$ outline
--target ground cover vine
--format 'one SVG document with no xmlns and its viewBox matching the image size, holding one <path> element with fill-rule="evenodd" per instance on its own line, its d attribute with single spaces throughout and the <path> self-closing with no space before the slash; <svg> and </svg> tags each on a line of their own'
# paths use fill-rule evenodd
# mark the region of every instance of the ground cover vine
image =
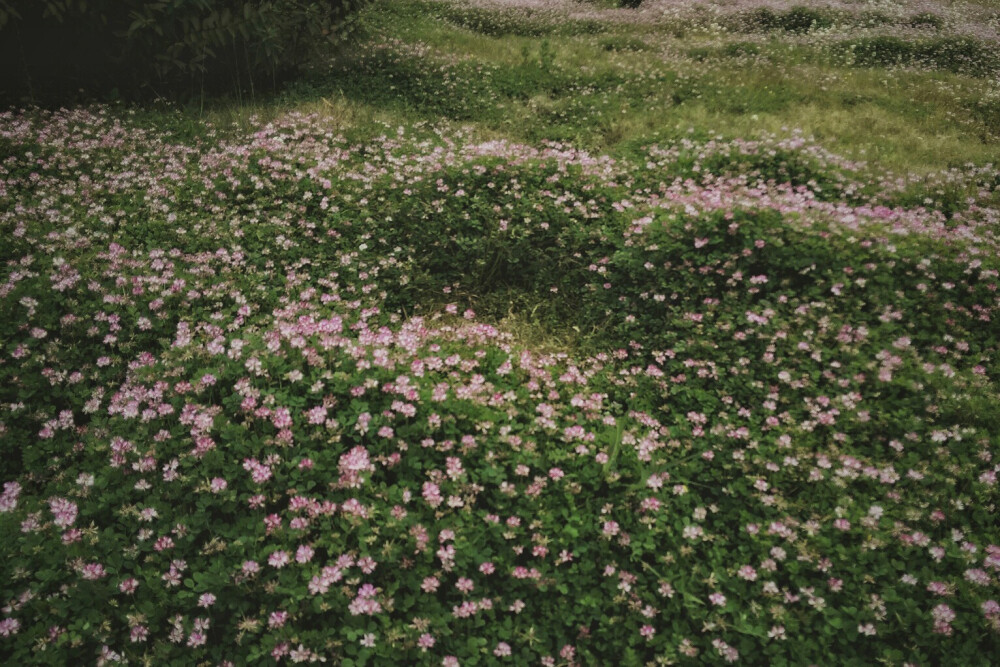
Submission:
<svg viewBox="0 0 1000 667">
<path fill-rule="evenodd" d="M 251 662 L 546 664 L 717 662 L 821 663 L 832 649 L 845 664 L 985 664 L 998 651 L 1000 542 L 994 519 L 996 509 L 998 242 L 995 171 L 969 168 L 929 177 L 963 196 L 908 204 L 906 177 L 863 184 L 860 168 L 796 136 L 751 142 L 691 141 L 648 147 L 645 161 L 613 160 L 562 146 L 470 141 L 459 133 L 393 131 L 369 143 L 351 143 L 315 117 L 291 115 L 249 133 L 180 142 L 107 109 L 0 115 L 4 246 L 0 528 L 5 546 L 0 652 L 15 663 L 245 664 Z M 581 331 L 578 350 L 537 352 L 495 326 L 510 304 L 532 304 Z"/>
<path fill-rule="evenodd" d="M 733 116 L 779 114 L 812 100 L 882 108 L 875 122 L 945 133 L 939 118 L 922 125 L 907 116 L 947 107 L 962 142 L 986 155 L 995 136 L 998 15 L 990 3 L 666 3 L 480 1 L 378 3 L 361 18 L 369 39 L 333 65 L 320 63 L 287 93 L 329 109 L 378 109 L 399 123 L 281 110 L 236 125 L 120 106 L 0 111 L 0 659 L 5 664 L 657 665 L 698 664 L 993 665 L 1000 655 L 1000 530 L 996 523 L 1000 440 L 1000 173 L 995 162 L 922 158 L 920 171 L 887 171 L 789 128 L 738 138 L 706 128 L 659 128 L 705 105 Z M 906 81 L 920 83 L 919 107 L 897 110 Z M 787 82 L 805 72 L 818 78 L 808 92 Z"/>
</svg>

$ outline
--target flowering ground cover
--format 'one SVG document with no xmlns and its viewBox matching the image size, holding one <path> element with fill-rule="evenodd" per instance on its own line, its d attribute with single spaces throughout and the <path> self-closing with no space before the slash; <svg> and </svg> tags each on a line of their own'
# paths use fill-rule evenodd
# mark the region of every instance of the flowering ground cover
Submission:
<svg viewBox="0 0 1000 667">
<path fill-rule="evenodd" d="M 573 120 L 580 143 L 545 142 L 538 119 L 504 139 L 504 104 L 525 102 L 518 86 L 537 84 L 558 101 L 561 72 L 527 62 L 511 66 L 552 74 L 514 81 L 501 62 L 453 79 L 429 45 L 477 24 L 450 5 L 440 5 L 422 43 L 386 41 L 380 30 L 400 28 L 390 9 L 377 9 L 360 68 L 337 77 L 346 104 L 383 106 L 399 127 L 280 108 L 234 127 L 163 112 L 104 107 L 0 112 L 0 226 L 4 234 L 0 283 L 0 591 L 0 654 L 6 664 L 585 664 L 991 665 L 1000 653 L 1000 528 L 996 522 L 1000 435 L 1000 172 L 987 160 L 893 174 L 794 132 L 740 139 L 698 131 L 659 138 L 627 133 L 607 152 L 582 147 L 607 140 L 589 115 Z M 475 14 L 570 40 L 546 48 L 554 59 L 599 37 L 636 56 L 614 21 L 638 21 L 620 11 L 573 6 L 583 19 L 481 5 Z M 610 102 L 678 81 L 654 72 L 638 82 L 611 68 L 592 83 Z M 412 69 L 382 90 L 366 85 L 370 60 Z M 435 96 L 407 82 L 436 72 L 456 85 Z M 996 150 L 971 114 L 957 141 Z M 986 85 L 978 72 L 950 75 L 956 87 Z M 469 127 L 424 121 L 435 114 L 474 121 Z"/>
</svg>

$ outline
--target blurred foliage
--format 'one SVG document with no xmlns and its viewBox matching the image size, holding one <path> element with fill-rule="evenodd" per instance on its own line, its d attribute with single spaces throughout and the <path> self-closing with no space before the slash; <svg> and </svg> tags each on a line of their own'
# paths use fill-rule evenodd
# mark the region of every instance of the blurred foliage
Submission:
<svg viewBox="0 0 1000 667">
<path fill-rule="evenodd" d="M 10 94 L 57 101 L 82 89 L 103 94 L 116 93 L 128 97 L 270 87 L 297 69 L 317 46 L 344 39 L 354 25 L 352 19 L 365 0 L 0 0 L 0 59 L 9 64 L 0 75 L 0 89 Z"/>
</svg>

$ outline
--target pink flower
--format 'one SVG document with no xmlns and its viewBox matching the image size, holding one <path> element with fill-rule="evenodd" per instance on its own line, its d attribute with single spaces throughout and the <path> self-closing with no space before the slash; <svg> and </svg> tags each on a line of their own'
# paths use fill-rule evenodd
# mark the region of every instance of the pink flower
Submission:
<svg viewBox="0 0 1000 667">
<path fill-rule="evenodd" d="M 77 505 L 66 499 L 57 497 L 49 500 L 50 509 L 55 517 L 54 523 L 61 528 L 66 528 L 70 526 L 75 522 L 77 515 Z"/>
<path fill-rule="evenodd" d="M 128 578 L 119 583 L 119 588 L 120 592 L 127 594 L 131 594 L 137 590 L 139 583 L 135 578 Z"/>
<path fill-rule="evenodd" d="M 251 477 L 255 484 L 262 484 L 270 479 L 272 475 L 272 471 L 269 466 L 260 464 L 256 459 L 246 459 L 243 463 L 243 468 L 251 473 Z"/>
<path fill-rule="evenodd" d="M 359 588 L 356 598 L 351 602 L 348 608 L 349 612 L 353 615 L 373 615 L 379 613 L 382 609 L 380 604 L 375 598 L 378 592 L 371 584 L 366 583 Z"/>
<path fill-rule="evenodd" d="M 292 424 L 292 419 L 290 409 L 283 407 L 279 407 L 274 410 L 271 417 L 272 424 L 279 429 L 284 429 L 290 427 Z"/>
<path fill-rule="evenodd" d="M 939 604 L 933 608 L 931 613 L 933 620 L 937 623 L 949 623 L 956 618 L 955 612 L 946 604 Z"/>
<path fill-rule="evenodd" d="M 0 636 L 7 637 L 18 633 L 20 626 L 20 620 L 13 618 L 5 618 L 0 621 Z"/>
<path fill-rule="evenodd" d="M 440 489 L 437 485 L 430 482 L 424 482 L 422 489 L 422 495 L 426 502 L 433 508 L 435 508 L 441 505 L 443 501 L 440 491 Z"/>
<path fill-rule="evenodd" d="M 307 414 L 308 423 L 314 425 L 320 425 L 325 423 L 327 416 L 327 408 L 320 406 L 318 406 L 311 409 Z"/>
<path fill-rule="evenodd" d="M 498 657 L 507 657 L 511 655 L 512 651 L 510 645 L 505 642 L 499 642 L 495 648 L 493 654 Z"/>
<path fill-rule="evenodd" d="M 446 457 L 446 472 L 450 479 L 457 480 L 462 476 L 464 472 L 461 459 L 457 457 Z"/>
<path fill-rule="evenodd" d="M 102 565 L 98 563 L 88 563 L 81 566 L 78 571 L 83 579 L 88 580 L 97 580 L 103 578 L 107 573 Z"/>
<path fill-rule="evenodd" d="M 288 552 L 281 550 L 271 553 L 268 559 L 268 564 L 280 570 L 291 561 Z"/>
<path fill-rule="evenodd" d="M 435 638 L 431 635 L 427 633 L 424 633 L 418 638 L 417 645 L 421 648 L 422 652 L 426 652 L 430 648 L 434 646 L 436 642 Z"/>
<path fill-rule="evenodd" d="M 709 597 L 710 602 L 715 605 L 720 607 L 725 605 L 727 600 L 725 596 L 721 593 L 712 593 Z"/>
<path fill-rule="evenodd" d="M 205 608 L 211 607 L 216 601 L 216 596 L 210 593 L 205 593 L 200 596 L 198 602 L 198 606 Z"/>
<path fill-rule="evenodd" d="M 375 468 L 370 459 L 368 450 L 361 446 L 357 446 L 341 456 L 339 460 L 340 483 L 348 487 L 355 488 L 360 487 L 362 483 L 361 473 L 366 472 L 373 472 Z"/>
<path fill-rule="evenodd" d="M 926 590 L 937 595 L 943 596 L 947 596 L 951 595 L 951 591 L 949 587 L 946 583 L 938 581 L 932 581 L 927 585 Z"/>
<path fill-rule="evenodd" d="M 727 643 L 720 639 L 715 639 L 711 642 L 713 646 L 719 654 L 725 661 L 731 663 L 735 662 L 739 659 L 739 655 L 738 651 L 727 644 Z"/>
<path fill-rule="evenodd" d="M 267 535 L 269 535 L 281 528 L 283 519 L 277 514 L 271 514 L 264 517 L 263 520 Z"/>
<path fill-rule="evenodd" d="M 516 566 L 512 572 L 512 577 L 519 579 L 540 579 L 541 573 L 535 568 L 527 568 L 523 566 Z"/>
<path fill-rule="evenodd" d="M 21 490 L 21 486 L 16 482 L 5 482 L 4 487 L 3 494 L 0 494 L 0 513 L 5 513 L 13 511 L 17 505 L 17 500 Z"/>
<path fill-rule="evenodd" d="M 964 578 L 971 583 L 982 586 L 988 586 L 990 583 L 990 576 L 982 569 L 975 568 L 973 569 L 967 569 L 964 573 Z"/>
</svg>

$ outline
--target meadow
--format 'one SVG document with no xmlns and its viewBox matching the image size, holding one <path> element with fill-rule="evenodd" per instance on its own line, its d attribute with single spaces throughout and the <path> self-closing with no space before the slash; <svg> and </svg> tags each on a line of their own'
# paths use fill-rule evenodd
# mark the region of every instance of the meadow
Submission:
<svg viewBox="0 0 1000 667">
<path fill-rule="evenodd" d="M 278 94 L 138 105 L 109 102 L 52 109 L 15 105 L 0 113 L 0 662 L 12 665 L 237 665 L 323 662 L 336 665 L 996 665 L 1000 659 L 1000 324 L 1000 5 L 994 0 L 642 2 L 637 8 L 571 0 L 382 0 L 363 9 L 357 39 L 312 65 Z"/>
</svg>

